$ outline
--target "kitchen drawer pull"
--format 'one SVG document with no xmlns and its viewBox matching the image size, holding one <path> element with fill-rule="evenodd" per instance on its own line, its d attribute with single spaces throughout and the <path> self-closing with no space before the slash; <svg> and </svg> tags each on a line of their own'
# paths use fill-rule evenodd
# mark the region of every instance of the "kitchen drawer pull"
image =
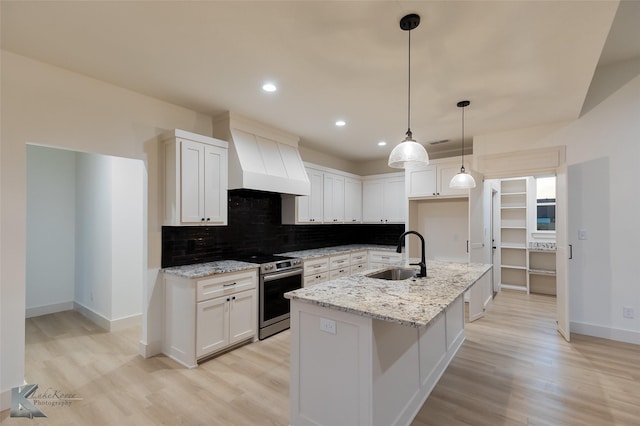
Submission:
<svg viewBox="0 0 640 426">
<path fill-rule="evenodd" d="M 233 286 L 237 284 L 238 283 L 234 282 L 232 283 L 228 283 L 223 285 L 223 287 L 228 287 Z"/>
</svg>

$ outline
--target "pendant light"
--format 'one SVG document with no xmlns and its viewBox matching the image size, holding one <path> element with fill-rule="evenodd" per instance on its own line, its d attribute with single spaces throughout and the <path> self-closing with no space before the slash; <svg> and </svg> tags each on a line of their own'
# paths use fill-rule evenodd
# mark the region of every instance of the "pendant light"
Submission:
<svg viewBox="0 0 640 426">
<path fill-rule="evenodd" d="M 450 188 L 455 189 L 470 189 L 476 187 L 476 183 L 474 178 L 469 174 L 465 171 L 464 162 L 464 108 L 470 105 L 470 101 L 466 100 L 457 103 L 457 106 L 462 109 L 462 143 L 461 141 L 462 149 L 462 163 L 461 168 L 459 173 L 454 176 L 450 182 Z"/>
<path fill-rule="evenodd" d="M 414 140 L 412 134 L 410 127 L 411 87 L 411 30 L 415 29 L 420 23 L 420 16 L 416 14 L 410 14 L 403 17 L 400 21 L 400 28 L 408 32 L 409 38 L 408 71 L 408 128 L 405 139 L 392 150 L 388 160 L 388 165 L 393 168 L 398 168 L 407 169 L 423 167 L 429 164 L 429 160 L 427 152 L 425 148 Z"/>
</svg>

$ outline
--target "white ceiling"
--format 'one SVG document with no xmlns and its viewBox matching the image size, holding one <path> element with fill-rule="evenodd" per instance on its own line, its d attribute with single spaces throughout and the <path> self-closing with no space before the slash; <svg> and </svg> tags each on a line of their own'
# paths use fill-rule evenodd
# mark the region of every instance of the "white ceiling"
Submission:
<svg viewBox="0 0 640 426">
<path fill-rule="evenodd" d="M 356 162 L 384 158 L 403 137 L 407 127 L 408 33 L 399 29 L 399 19 L 407 13 L 418 13 L 423 21 L 412 33 L 411 127 L 415 138 L 422 143 L 447 139 L 450 143 L 426 147 L 433 158 L 445 155 L 447 150 L 460 148 L 461 114 L 455 103 L 466 98 L 472 103 L 465 111 L 465 136 L 469 136 L 578 118 L 598 61 L 609 63 L 640 56 L 640 2 L 626 1 L 616 17 L 617 1 L 206 1 L 142 1 L 138 2 L 94 1 L 1 1 L 2 48 L 214 116 L 227 109 L 301 136 L 300 144 Z M 265 80 L 276 81 L 279 91 L 270 95 L 260 90 Z M 348 122 L 342 129 L 333 125 L 340 117 Z M 375 145 L 380 139 L 390 143 L 384 149 Z"/>
</svg>

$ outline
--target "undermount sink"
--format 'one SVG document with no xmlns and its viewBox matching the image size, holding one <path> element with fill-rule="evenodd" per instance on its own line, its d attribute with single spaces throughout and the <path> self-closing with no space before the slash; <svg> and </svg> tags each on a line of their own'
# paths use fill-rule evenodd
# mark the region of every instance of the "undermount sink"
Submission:
<svg viewBox="0 0 640 426">
<path fill-rule="evenodd" d="M 415 277 L 416 275 L 416 270 L 412 269 L 398 268 L 391 268 L 378 272 L 365 275 L 370 278 L 389 280 L 402 280 Z"/>
</svg>

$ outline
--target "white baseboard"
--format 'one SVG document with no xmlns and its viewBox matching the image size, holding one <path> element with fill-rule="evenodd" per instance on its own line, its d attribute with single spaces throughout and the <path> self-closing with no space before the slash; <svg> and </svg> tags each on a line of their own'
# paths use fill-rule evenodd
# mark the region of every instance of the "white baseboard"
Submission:
<svg viewBox="0 0 640 426">
<path fill-rule="evenodd" d="M 162 342 L 158 341 L 147 343 L 140 341 L 139 344 L 139 353 L 142 357 L 147 358 L 160 354 L 162 350 Z"/>
<path fill-rule="evenodd" d="M 124 317 L 110 321 L 110 331 L 116 331 L 125 329 L 133 326 L 137 326 L 141 325 L 142 319 L 142 313 Z"/>
<path fill-rule="evenodd" d="M 120 318 L 115 320 L 111 320 L 76 301 L 73 301 L 73 310 L 78 312 L 104 330 L 109 332 L 121 330 L 132 326 L 141 324 L 142 314 L 138 314 L 127 317 Z"/>
<path fill-rule="evenodd" d="M 76 301 L 73 301 L 74 305 L 73 309 L 91 321 L 96 325 L 106 331 L 110 331 L 110 323 L 111 321 L 102 315 L 83 305 Z"/>
<path fill-rule="evenodd" d="M 74 302 L 72 301 L 65 302 L 52 304 L 34 307 L 26 308 L 25 313 L 25 318 L 29 318 L 34 317 L 66 311 L 74 309 Z"/>
<path fill-rule="evenodd" d="M 635 344 L 640 344 L 640 332 L 632 330 L 620 329 L 602 326 L 593 324 L 577 322 L 570 322 L 570 330 L 572 334 L 575 333 L 612 340 L 617 341 Z"/>
</svg>

